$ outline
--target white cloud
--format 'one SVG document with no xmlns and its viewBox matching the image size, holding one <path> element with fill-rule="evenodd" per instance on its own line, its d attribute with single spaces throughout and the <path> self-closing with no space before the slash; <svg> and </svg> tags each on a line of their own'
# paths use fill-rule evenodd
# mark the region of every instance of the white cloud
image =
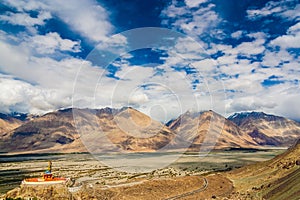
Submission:
<svg viewBox="0 0 300 200">
<path fill-rule="evenodd" d="M 3 41 L 0 41 L 0 54 L 1 68 L 10 69 L 16 69 L 24 64 L 28 62 L 29 52 L 28 50 L 20 48 L 19 47 L 15 45 L 11 45 Z"/>
<path fill-rule="evenodd" d="M 240 31 L 233 32 L 231 35 L 232 38 L 238 39 L 242 37 L 243 33 L 243 31 L 239 30 Z"/>
<path fill-rule="evenodd" d="M 2 73 L 10 74 L 10 77 L 1 76 L 1 84 L 0 91 L 5 95 L 0 98 L 1 109 L 6 112 L 13 110 L 36 113 L 42 113 L 62 107 L 67 107 L 72 105 L 73 87 L 76 79 L 76 97 L 81 96 L 78 99 L 78 105 L 87 106 L 94 97 L 94 90 L 99 77 L 107 71 L 94 66 L 89 62 L 69 55 L 70 52 L 81 52 L 80 41 L 73 41 L 67 38 L 62 38 L 58 32 L 50 32 L 41 36 L 37 30 L 37 26 L 44 26 L 47 20 L 53 18 L 59 18 L 73 30 L 92 42 L 101 42 L 105 45 L 104 41 L 107 39 L 113 28 L 108 19 L 108 12 L 94 0 L 81 1 L 77 0 L 73 0 L 69 3 L 58 1 L 16 0 L 4 0 L 3 3 L 17 11 L 16 13 L 10 12 L 5 13 L 0 16 L 0 21 L 16 25 L 23 26 L 27 29 L 18 33 L 14 36 L 3 31 L 0 31 L 0 69 Z M 118 45 L 126 45 L 126 39 L 118 37 L 113 44 L 109 44 L 110 47 Z M 77 78 L 76 75 L 80 68 L 82 73 Z M 108 83 L 112 80 L 106 77 L 104 82 Z M 33 11 L 37 16 L 30 15 Z"/>
<path fill-rule="evenodd" d="M 290 28 L 287 34 L 287 35 L 280 36 L 271 41 L 270 44 L 273 46 L 278 46 L 284 49 L 293 48 L 300 48 L 300 32 L 299 27 L 298 27 L 300 23 L 299 23 L 294 26 Z"/>
<path fill-rule="evenodd" d="M 215 69 L 217 65 L 212 59 L 208 58 L 206 59 L 205 59 L 198 61 L 192 62 L 192 66 L 196 68 L 201 72 L 207 73 L 209 72 L 213 72 Z"/>
<path fill-rule="evenodd" d="M 248 18 L 252 20 L 254 20 L 258 19 L 262 17 L 271 16 L 269 15 L 279 16 L 286 19 L 292 20 L 297 19 L 300 15 L 300 8 L 299 4 L 294 4 L 297 2 L 293 0 L 287 0 L 289 1 L 283 0 L 279 0 L 281 1 L 271 1 L 267 2 L 265 6 L 261 9 L 255 9 L 247 10 Z"/>
<path fill-rule="evenodd" d="M 283 8 L 279 6 L 279 3 L 276 3 L 272 1 L 270 2 L 268 2 L 265 7 L 259 10 L 258 9 L 256 10 L 249 10 L 247 11 L 248 17 L 248 18 L 253 19 L 257 19 L 255 18 L 267 16 L 275 13 L 279 13 L 282 12 Z"/>
<path fill-rule="evenodd" d="M 276 110 L 276 112 L 291 119 L 294 119 L 299 120 L 300 113 L 299 104 L 300 94 L 299 96 L 300 91 L 298 86 L 298 90 L 286 96 L 281 96 L 280 94 L 275 98 L 278 98 L 279 104 Z"/>
<path fill-rule="evenodd" d="M 197 7 L 201 4 L 207 2 L 207 0 L 185 0 L 186 5 L 191 8 L 196 7 Z"/>
<path fill-rule="evenodd" d="M 91 0 L 82 1 L 80 0 L 73 0 L 69 3 L 65 3 L 64 1 L 56 0 L 47 1 L 48 7 L 49 5 L 49 9 L 53 12 L 66 23 L 75 31 L 79 32 L 80 34 L 94 42 L 99 42 L 107 39 L 108 34 L 111 33 L 113 27 L 108 20 L 108 15 L 105 9 L 96 2 L 97 1 Z"/>
<path fill-rule="evenodd" d="M 216 29 L 217 25 L 221 22 L 221 20 L 218 15 L 213 9 L 215 5 L 211 3 L 205 7 L 201 6 L 195 11 L 190 11 L 190 6 L 195 5 L 200 2 L 195 1 L 187 6 L 182 6 L 180 7 L 176 5 L 176 1 L 173 1 L 172 4 L 162 11 L 162 16 L 169 18 L 164 20 L 164 24 L 169 25 L 178 29 L 191 36 L 195 36 L 195 38 L 202 34 L 206 34 L 209 30 L 211 35 L 216 36 L 222 34 L 222 30 Z M 183 14 L 185 17 L 180 18 Z M 176 19 L 172 20 L 169 19 Z"/>
<path fill-rule="evenodd" d="M 237 98 L 227 107 L 229 107 L 228 112 L 232 113 L 236 112 L 240 112 L 241 110 L 246 111 L 258 111 L 267 108 L 274 108 L 276 105 L 276 103 L 272 102 L 268 101 L 270 102 L 262 101 L 261 99 L 254 96 L 247 96 L 245 97 Z"/>
<path fill-rule="evenodd" d="M 300 22 L 298 22 L 298 23 L 290 27 L 287 32 L 289 34 L 294 34 L 300 32 Z"/>
<path fill-rule="evenodd" d="M 206 33 L 207 30 L 211 29 L 216 32 L 218 32 L 214 30 L 211 28 L 216 27 L 216 26 L 220 21 L 219 17 L 218 17 L 217 13 L 212 10 L 211 9 L 215 6 L 211 4 L 211 5 L 206 8 L 204 8 L 200 9 L 195 12 L 191 13 L 193 14 L 193 17 L 191 21 L 186 21 L 185 23 L 179 24 L 177 25 L 181 27 L 182 31 L 183 30 L 187 33 L 193 35 L 193 34 L 200 35 L 204 33 Z"/>
<path fill-rule="evenodd" d="M 293 58 L 287 51 L 283 50 L 282 50 L 278 52 L 268 51 L 264 54 L 263 61 L 260 63 L 264 66 L 273 67 L 279 66 L 282 62 L 288 62 L 293 60 Z"/>
<path fill-rule="evenodd" d="M 187 13 L 189 11 L 184 7 L 180 7 L 176 5 L 176 1 L 172 1 L 172 5 L 171 3 L 167 8 L 162 11 L 162 15 L 165 16 L 173 18 L 178 17 L 181 15 L 183 15 Z"/>
<path fill-rule="evenodd" d="M 42 54 L 52 54 L 56 52 L 54 51 L 62 51 L 79 52 L 80 50 L 80 43 L 76 41 L 74 41 L 67 39 L 62 39 L 58 33 L 54 32 L 50 32 L 45 35 L 36 35 L 27 39 L 26 44 L 22 44 L 31 49 L 31 50 L 35 50 L 35 53 Z"/>
<path fill-rule="evenodd" d="M 19 45 L 13 45 L 5 42 L 6 37 L 4 34 L 1 41 L 0 39 L 0 70 L 5 73 L 22 80 L 23 81 L 13 80 L 13 78 L 3 80 L 0 89 L 3 89 L 3 93 L 9 96 L 0 98 L 0 103 L 6 111 L 13 108 L 28 112 L 38 113 L 45 112 L 62 107 L 72 106 L 72 102 L 71 102 L 73 91 L 74 81 L 76 80 L 76 76 L 79 69 L 84 69 L 84 73 L 79 77 L 82 79 L 77 79 L 77 92 L 82 97 L 93 98 L 94 92 L 93 88 L 96 86 L 98 78 L 104 71 L 96 67 L 92 66 L 90 62 L 68 56 L 60 60 L 56 60 L 46 56 L 37 56 L 32 53 L 32 47 L 25 42 L 21 44 L 21 49 Z M 46 48 L 40 50 L 50 54 L 53 48 L 60 48 L 60 50 L 70 49 L 74 43 L 62 39 L 56 34 L 51 34 L 44 37 L 53 37 L 55 42 L 57 38 L 61 42 L 59 43 L 54 42 L 53 44 L 44 38 Z M 10 90 L 12 94 L 7 94 Z"/>
<path fill-rule="evenodd" d="M 265 51 L 265 45 L 264 47 L 265 39 L 261 38 L 259 39 L 257 39 L 251 42 L 244 42 L 240 44 L 236 47 L 229 51 L 229 53 L 236 55 L 240 54 L 241 55 L 249 57 L 249 58 L 254 55 L 261 54 Z"/>
<path fill-rule="evenodd" d="M 229 55 L 225 55 L 217 58 L 217 60 L 218 64 L 223 65 L 230 65 L 230 66 L 236 63 L 237 61 L 237 55 L 233 54 Z"/>
<path fill-rule="evenodd" d="M 137 93 L 136 95 L 136 93 L 132 96 L 130 96 L 129 100 L 129 104 L 138 105 L 144 104 L 145 103 L 149 101 L 148 96 L 146 94 L 142 93 Z"/>
<path fill-rule="evenodd" d="M 13 37 L 4 32 L 0 32 L 0 68 L 3 73 L 11 74 L 13 76 L 0 76 L 1 88 L 0 107 L 6 112 L 15 108 L 35 113 L 45 112 L 54 109 L 71 105 L 74 83 L 75 87 L 74 106 L 79 107 L 102 107 L 107 106 L 120 107 L 133 104 L 140 110 L 149 114 L 153 106 L 160 105 L 165 113 L 161 120 L 173 118 L 185 111 L 190 109 L 201 110 L 213 109 L 225 115 L 224 103 L 230 112 L 245 110 L 262 110 L 283 113 L 290 116 L 296 116 L 300 118 L 299 109 L 294 99 L 299 99 L 299 86 L 291 81 L 299 79 L 299 61 L 287 52 L 285 48 L 298 47 L 299 24 L 295 24 L 288 30 L 286 34 L 275 39 L 265 48 L 269 36 L 261 32 L 247 34 L 242 29 L 231 34 L 232 38 L 238 39 L 245 36 L 254 40 L 250 42 L 244 42 L 236 46 L 215 44 L 206 44 L 184 39 L 178 40 L 174 47 L 165 49 L 169 56 L 165 59 L 165 63 L 156 67 L 165 71 L 157 76 L 154 68 L 130 65 L 126 58 L 132 58 L 131 54 L 124 54 L 124 59 L 113 64 L 120 69 L 115 75 L 119 80 L 105 76 L 108 72 L 86 61 L 69 56 L 65 51 L 76 52 L 80 51 L 80 42 L 61 37 L 58 33 L 54 32 L 39 36 L 37 32 L 23 33 L 21 37 Z M 120 54 L 126 53 L 128 42 L 125 36 L 119 36 L 109 39 L 108 35 L 114 30 L 108 19 L 109 13 L 94 0 L 81 1 L 75 0 L 68 4 L 61 1 L 12 0 L 4 2 L 18 9 L 18 13 L 2 15 L 0 19 L 9 23 L 30 27 L 37 25 L 44 25 L 46 21 L 52 17 L 58 17 L 74 31 L 93 42 L 100 43 L 99 49 Z M 217 27 L 223 21 L 215 10 L 215 4 L 209 4 L 204 0 L 195 1 L 185 0 L 186 6 L 180 6 L 174 1 L 162 13 L 166 24 L 187 34 L 194 35 L 198 38 L 202 34 L 221 39 L 224 32 Z M 272 2 L 266 5 L 267 9 L 247 11 L 250 18 L 266 16 L 274 13 L 279 16 L 287 16 L 291 19 L 296 19 L 298 14 L 293 10 L 279 4 Z M 273 74 L 286 82 L 265 88 L 261 83 Z M 195 74 L 188 74 L 184 71 L 179 72 L 171 67 L 195 67 Z M 252 58 L 259 54 L 264 55 L 262 63 L 256 62 L 250 62 Z M 42 10 L 36 17 L 30 17 L 27 11 Z M 209 58 L 208 55 L 220 52 L 220 57 L 215 60 Z M 283 109 L 290 103 L 294 109 Z M 281 46 L 280 51 L 274 50 L 276 46 Z M 221 80 L 217 78 L 220 74 L 225 75 Z M 226 102 L 224 98 L 225 93 L 229 96 Z M 262 64 L 272 68 L 261 68 Z M 55 53 L 60 53 L 58 60 Z M 238 59 L 241 55 L 247 58 Z M 224 86 L 230 93 L 224 91 Z M 282 68 L 273 68 L 278 65 Z M 294 7 L 297 11 L 299 6 Z M 203 50 L 210 47 L 207 51 Z"/>
<path fill-rule="evenodd" d="M 122 55 L 124 57 L 126 54 L 129 59 L 128 54 L 128 43 L 127 39 L 124 35 L 120 34 L 117 34 L 102 41 L 97 45 L 95 50 L 97 51 L 100 50 L 100 52 L 105 51 L 107 51 L 116 55 Z M 123 55 L 121 54 L 125 54 Z"/>
<path fill-rule="evenodd" d="M 60 91 L 52 89 L 44 89 L 38 86 L 34 86 L 30 84 L 20 80 L 16 80 L 11 77 L 2 76 L 0 79 L 1 86 L 0 89 L 1 96 L 0 97 L 0 112 L 8 113 L 13 111 L 24 112 L 28 112 L 37 114 L 41 114 L 58 108 L 59 107 L 67 107 L 71 105 L 70 96 L 66 96 L 65 94 Z"/>
<path fill-rule="evenodd" d="M 24 11 L 41 10 L 45 9 L 46 7 L 45 3 L 41 1 L 31 0 L 3 0 L 4 3 L 13 7 L 17 9 L 17 11 L 21 12 Z"/>
<path fill-rule="evenodd" d="M 297 20 L 300 16 L 300 6 L 298 3 L 295 7 L 291 8 L 286 8 L 286 10 L 285 10 L 281 13 L 280 14 L 281 17 L 290 19 L 291 20 L 295 20 L 295 19 Z"/>
<path fill-rule="evenodd" d="M 252 70 L 253 69 L 257 67 L 255 63 L 250 64 L 250 61 L 248 60 L 238 60 L 240 61 L 235 60 L 236 63 L 234 64 L 232 63 L 225 65 L 220 66 L 220 72 L 230 76 L 239 75 L 250 74 Z"/>
<path fill-rule="evenodd" d="M 211 77 L 216 77 L 221 76 L 228 99 L 225 101 L 228 112 L 236 112 L 248 110 L 253 110 L 269 112 L 277 114 L 283 113 L 287 116 L 296 116 L 300 120 L 300 109 L 293 107 L 296 113 L 292 114 L 290 109 L 288 112 L 282 112 L 284 107 L 289 102 L 296 102 L 292 98 L 299 98 L 299 96 L 294 94 L 299 93 L 299 78 L 300 72 L 298 69 L 299 61 L 297 53 L 291 53 L 286 49 L 291 48 L 299 48 L 300 41 L 298 41 L 300 25 L 296 24 L 289 28 L 286 34 L 278 37 L 270 41 L 271 36 L 263 32 L 257 32 L 249 33 L 245 30 L 239 30 L 229 35 L 236 40 L 245 37 L 253 40 L 243 42 L 235 46 L 214 43 L 206 37 L 222 39 L 224 34 L 221 30 L 218 29 L 219 25 L 226 21 L 219 16 L 215 11 L 213 3 L 205 7 L 201 4 L 186 1 L 186 6 L 180 6 L 175 1 L 163 11 L 161 15 L 170 17 L 171 19 L 163 21 L 163 25 L 168 25 L 189 35 L 195 36 L 195 38 L 202 38 L 203 33 L 207 42 L 208 39 L 209 45 L 202 45 L 208 54 L 216 56 L 216 64 L 208 59 L 197 59 L 203 51 L 193 51 L 193 47 L 187 43 L 173 52 L 168 50 L 169 56 L 166 60 L 166 64 L 178 66 L 185 66 L 190 62 L 199 71 L 204 72 L 204 76 Z M 269 1 L 264 8 L 248 10 L 248 19 L 255 20 L 270 16 L 282 17 L 285 20 L 293 20 L 298 21 L 300 10 L 300 5 L 292 1 Z M 278 83 L 275 82 L 267 87 L 263 86 L 263 82 L 273 75 L 277 77 Z M 181 54 L 190 59 L 186 60 L 179 56 Z M 209 107 L 208 101 L 200 103 Z M 221 89 L 220 84 L 216 84 L 220 92 Z M 221 106 L 220 98 L 216 100 Z M 281 47 L 278 51 L 277 46 Z M 271 68 L 262 67 L 267 66 Z"/>
<path fill-rule="evenodd" d="M 43 25 L 47 19 L 54 17 L 58 17 L 73 29 L 84 37 L 88 39 L 92 42 L 99 42 L 105 40 L 111 32 L 113 28 L 111 24 L 108 19 L 108 14 L 106 10 L 94 0 L 88 0 L 84 1 L 78 0 L 73 0 L 68 3 L 58 0 L 48 0 L 41 2 L 37 0 L 5 0 L 4 3 L 17 9 L 20 13 L 9 13 L 6 15 L 2 15 L 0 19 L 8 22 L 12 24 L 27 26 L 39 25 Z M 30 17 L 27 11 L 39 11 L 42 10 L 39 14 L 37 18 Z"/>
<path fill-rule="evenodd" d="M 41 11 L 36 18 L 32 17 L 27 13 L 15 13 L 9 12 L 5 14 L 7 15 L 0 15 L 0 20 L 7 22 L 14 25 L 19 25 L 28 27 L 36 25 L 44 25 L 46 20 L 50 19 L 52 17 L 50 13 L 50 12 Z"/>
</svg>

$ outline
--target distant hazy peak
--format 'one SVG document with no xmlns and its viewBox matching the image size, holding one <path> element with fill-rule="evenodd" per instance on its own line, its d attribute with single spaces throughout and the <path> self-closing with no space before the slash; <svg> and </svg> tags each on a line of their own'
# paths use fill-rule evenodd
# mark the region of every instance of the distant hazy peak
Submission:
<svg viewBox="0 0 300 200">
<path fill-rule="evenodd" d="M 240 120 L 249 119 L 264 119 L 268 121 L 272 121 L 285 119 L 284 117 L 272 115 L 271 114 L 267 114 L 263 112 L 256 112 L 252 111 L 254 112 L 246 112 L 236 113 L 228 117 L 228 119 L 232 121 L 237 122 Z"/>
<path fill-rule="evenodd" d="M 9 120 L 14 119 L 12 118 L 17 119 L 23 121 L 27 119 L 27 114 L 14 112 L 9 114 L 0 113 L 0 119 Z"/>
</svg>

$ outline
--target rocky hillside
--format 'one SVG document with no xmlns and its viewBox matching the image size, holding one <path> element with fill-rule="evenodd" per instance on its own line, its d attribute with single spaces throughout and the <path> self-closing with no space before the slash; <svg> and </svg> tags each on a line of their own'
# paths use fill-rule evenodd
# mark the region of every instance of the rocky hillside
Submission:
<svg viewBox="0 0 300 200">
<path fill-rule="evenodd" d="M 129 182 L 124 184 L 114 185 L 110 187 L 104 186 L 100 184 L 85 184 L 79 187 L 74 187 L 68 188 L 64 185 L 58 185 L 30 186 L 23 185 L 10 191 L 2 197 L 5 199 L 11 198 L 15 199 L 19 198 L 26 199 L 33 198 L 44 200 L 54 200 L 58 199 L 69 200 L 87 200 L 92 199 L 97 200 L 120 199 L 141 200 L 164 199 L 188 199 L 192 200 L 197 199 L 207 199 L 213 196 L 222 196 L 232 191 L 232 183 L 225 177 L 218 175 L 212 175 L 205 178 L 198 176 L 190 176 L 147 180 L 134 182 Z M 197 192 L 198 189 L 202 192 Z M 183 195 L 181 194 L 188 194 L 189 195 Z"/>
<path fill-rule="evenodd" d="M 57 184 L 57 185 L 29 186 L 22 185 L 18 188 L 16 188 L 7 193 L 4 197 L 6 199 L 39 199 L 43 200 L 50 199 L 66 199 L 64 200 L 73 199 L 72 195 L 68 190 L 66 186 L 61 184 Z"/>
<path fill-rule="evenodd" d="M 79 112 L 76 116 L 75 120 L 79 126 L 77 126 L 78 130 L 84 134 L 81 134 L 81 139 L 86 145 L 89 151 L 94 152 L 113 151 L 111 152 L 131 151 L 129 152 L 142 151 L 149 152 L 164 148 L 167 148 L 175 136 L 171 130 L 163 124 L 150 118 L 150 117 L 132 108 L 125 108 L 118 110 L 112 110 L 107 108 L 106 111 L 102 109 L 96 112 L 97 120 L 85 114 L 81 115 Z"/>
<path fill-rule="evenodd" d="M 27 117 L 27 115 L 23 114 L 14 113 L 10 115 L 8 114 L 4 114 L 0 113 L 0 136 L 5 133 L 14 129 L 18 127 L 26 121 Z"/>
<path fill-rule="evenodd" d="M 147 116 L 131 108 L 115 109 L 106 108 L 98 110 L 80 109 L 67 109 L 49 113 L 29 121 L 14 129 L 3 134 L 0 140 L 0 151 L 5 152 L 31 152 L 36 151 L 43 152 L 44 149 L 47 152 L 78 152 L 87 151 L 86 146 L 91 152 L 116 151 L 154 151 L 161 148 L 170 143 L 174 135 L 167 127 L 159 122 L 152 120 Z"/>
<path fill-rule="evenodd" d="M 67 109 L 49 113 L 39 117 L 33 119 L 24 123 L 18 127 L 10 131 L 5 133 L 0 139 L 1 151 L 14 152 L 31 151 L 45 149 L 62 149 L 64 145 L 69 144 L 75 141 L 79 137 L 74 127 L 72 111 L 71 109 Z"/>
<path fill-rule="evenodd" d="M 284 153 L 270 160 L 243 167 L 239 169 L 231 171 L 227 173 L 227 177 L 234 181 L 235 191 L 232 195 L 232 197 L 238 196 L 242 195 L 241 199 L 252 196 L 255 199 L 283 199 L 298 200 L 300 192 L 300 156 L 300 141 L 300 140 L 296 143 Z"/>
<path fill-rule="evenodd" d="M 300 136 L 300 123 L 286 118 L 272 115 L 266 114 L 262 112 L 249 112 L 251 113 L 245 112 L 247 113 L 238 113 L 231 116 L 228 119 L 236 124 L 244 131 L 248 134 L 260 145 L 283 146 L 288 147 L 292 145 Z"/>
<path fill-rule="evenodd" d="M 212 111 L 200 112 L 201 113 L 186 112 L 165 125 L 132 108 L 125 107 L 121 109 L 104 108 L 102 109 L 65 109 L 48 113 L 42 116 L 31 117 L 26 115 L 0 115 L 0 152 L 83 152 L 103 152 L 107 151 L 116 152 L 134 152 L 141 151 L 145 152 L 161 150 L 184 150 L 188 148 L 191 151 L 196 151 L 208 149 L 241 148 L 258 148 L 265 145 L 280 146 L 291 146 L 294 141 L 300 136 L 300 123 L 285 118 L 261 113 L 244 113 L 236 114 L 226 119 L 222 116 Z"/>
<path fill-rule="evenodd" d="M 198 150 L 202 147 L 203 142 L 208 146 L 213 145 L 215 149 L 232 148 L 252 148 L 256 147 L 256 142 L 247 134 L 243 131 L 236 125 L 232 122 L 226 119 L 222 116 L 212 111 L 208 111 L 204 112 L 196 113 L 187 112 L 182 115 L 178 118 L 168 123 L 170 129 L 174 131 L 178 135 L 180 135 L 181 140 L 178 140 L 179 145 L 183 141 L 187 141 L 191 143 L 190 150 Z"/>
</svg>

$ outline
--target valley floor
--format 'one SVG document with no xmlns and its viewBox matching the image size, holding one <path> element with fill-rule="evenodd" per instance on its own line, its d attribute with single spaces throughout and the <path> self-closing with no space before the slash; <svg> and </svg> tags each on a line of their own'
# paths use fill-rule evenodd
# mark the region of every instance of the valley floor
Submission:
<svg viewBox="0 0 300 200">
<path fill-rule="evenodd" d="M 163 168 L 148 172 L 134 172 L 132 173 L 119 171 L 124 166 L 120 166 L 112 168 L 107 166 L 89 154 L 49 154 L 0 156 L 0 186 L 2 194 L 13 188 L 18 187 L 22 179 L 26 177 L 36 177 L 41 175 L 47 166 L 47 160 L 53 160 L 53 172 L 55 176 L 62 176 L 71 178 L 73 182 L 68 192 L 75 193 L 83 196 L 89 194 L 116 195 L 117 200 L 121 192 L 125 199 L 126 195 L 136 194 L 131 199 L 135 197 L 139 199 L 156 199 L 154 195 L 162 197 L 159 199 L 176 199 L 176 196 L 187 193 L 191 193 L 179 199 L 192 199 L 196 196 L 215 197 L 230 193 L 233 188 L 232 182 L 223 175 L 218 175 L 217 172 L 230 170 L 259 161 L 267 160 L 272 158 L 276 155 L 281 153 L 285 150 L 272 150 L 256 151 L 222 151 L 212 152 L 205 157 L 201 157 L 196 153 L 190 153 L 182 154 L 180 158 L 175 162 Z M 122 155 L 123 158 L 127 156 L 139 163 L 142 159 L 146 160 L 148 158 L 157 162 L 163 158 L 178 156 L 179 153 L 167 153 L 163 155 L 154 153 L 146 153 L 131 157 L 134 154 Z M 204 191 L 198 191 L 205 186 L 204 181 L 206 179 L 208 184 Z M 150 165 L 146 161 L 144 165 Z M 79 192 L 84 190 L 89 192 Z"/>
</svg>

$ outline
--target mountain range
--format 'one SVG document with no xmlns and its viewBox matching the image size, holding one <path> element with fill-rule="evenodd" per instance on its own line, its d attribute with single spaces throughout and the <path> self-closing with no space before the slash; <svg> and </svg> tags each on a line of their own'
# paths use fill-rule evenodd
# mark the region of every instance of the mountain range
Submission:
<svg viewBox="0 0 300 200">
<path fill-rule="evenodd" d="M 265 148 L 270 146 L 277 147 L 290 147 L 300 136 L 300 123 L 286 118 L 267 114 L 260 112 L 237 113 L 227 118 L 227 119 L 213 111 L 195 112 L 188 111 L 184 113 L 177 118 L 170 121 L 166 124 L 154 120 L 150 117 L 130 107 L 126 107 L 119 109 L 108 108 L 98 109 L 85 109 L 69 108 L 51 112 L 41 116 L 35 116 L 20 114 L 11 114 L 13 115 L 0 114 L 0 152 L 84 152 L 88 151 L 93 152 L 102 152 L 106 151 L 115 152 L 142 152 L 178 150 L 182 150 L 197 151 L 205 149 L 252 148 Z"/>
</svg>

